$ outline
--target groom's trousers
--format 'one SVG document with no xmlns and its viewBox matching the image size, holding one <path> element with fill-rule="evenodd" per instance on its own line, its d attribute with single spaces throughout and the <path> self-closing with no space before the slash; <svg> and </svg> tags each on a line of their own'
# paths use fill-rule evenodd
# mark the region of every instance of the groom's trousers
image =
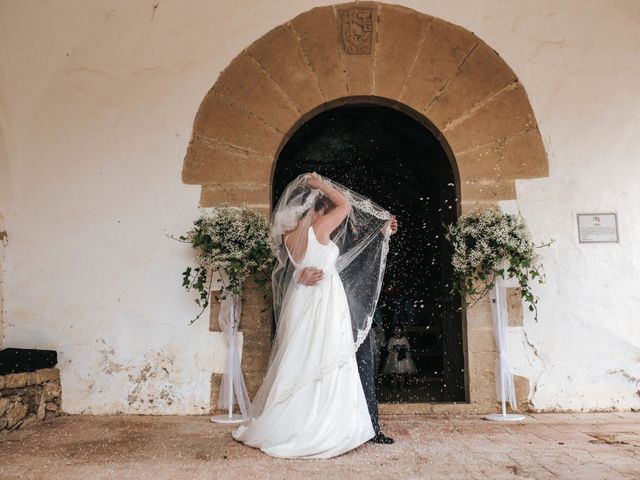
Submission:
<svg viewBox="0 0 640 480">
<path fill-rule="evenodd" d="M 378 404 L 376 396 L 375 370 L 372 337 L 373 330 L 372 328 L 357 351 L 356 356 L 359 373 L 373 427 L 376 433 L 380 432 L 378 416 Z"/>
</svg>

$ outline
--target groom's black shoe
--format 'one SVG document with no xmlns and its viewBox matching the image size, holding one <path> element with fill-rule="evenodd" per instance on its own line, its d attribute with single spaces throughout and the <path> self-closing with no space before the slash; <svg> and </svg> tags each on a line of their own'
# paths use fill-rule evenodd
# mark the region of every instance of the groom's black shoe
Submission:
<svg viewBox="0 0 640 480">
<path fill-rule="evenodd" d="M 394 442 L 393 438 L 388 437 L 381 432 L 377 432 L 374 437 L 370 440 L 369 441 L 373 443 L 382 444 L 393 444 Z"/>
</svg>

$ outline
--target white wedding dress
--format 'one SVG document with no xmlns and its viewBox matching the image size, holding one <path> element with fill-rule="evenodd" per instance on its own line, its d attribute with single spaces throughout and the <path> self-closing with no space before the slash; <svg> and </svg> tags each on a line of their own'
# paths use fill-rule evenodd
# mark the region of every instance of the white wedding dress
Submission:
<svg viewBox="0 0 640 480">
<path fill-rule="evenodd" d="M 259 395 L 266 399 L 260 415 L 239 426 L 233 433 L 233 438 L 272 456 L 290 458 L 329 458 L 347 452 L 375 436 L 357 366 L 348 301 L 339 275 L 334 266 L 339 253 L 335 243 L 321 244 L 316 238 L 313 227 L 309 227 L 307 250 L 299 264 L 289 257 L 297 269 L 312 266 L 323 270 L 324 278 L 314 286 L 298 284 L 290 288 L 283 302 L 278 326 L 281 337 L 278 353 L 271 361 L 266 377 L 274 376 L 273 382 L 263 383 Z"/>
</svg>

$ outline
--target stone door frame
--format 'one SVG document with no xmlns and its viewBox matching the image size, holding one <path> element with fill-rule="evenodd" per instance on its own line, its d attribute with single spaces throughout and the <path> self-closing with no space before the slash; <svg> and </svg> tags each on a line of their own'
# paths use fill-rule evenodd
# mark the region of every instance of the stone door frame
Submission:
<svg viewBox="0 0 640 480">
<path fill-rule="evenodd" d="M 492 48 L 468 30 L 409 8 L 376 2 L 356 2 L 314 8 L 271 30 L 238 54 L 218 78 L 201 103 L 183 165 L 182 182 L 201 185 L 200 207 L 244 203 L 270 214 L 272 176 L 280 150 L 296 129 L 316 113 L 346 103 L 370 103 L 390 105 L 414 117 L 433 132 L 446 150 L 457 175 L 461 211 L 492 206 L 501 200 L 516 199 L 515 180 L 548 176 L 548 159 L 535 117 L 524 88 L 513 71 Z M 463 326 L 468 402 L 451 404 L 381 404 L 381 413 L 482 413 L 496 410 L 494 366 L 496 355 L 489 304 L 487 299 L 468 311 Z M 270 346 L 270 315 L 261 311 L 263 305 L 256 290 L 249 288 L 243 307 L 243 366 L 250 394 L 256 393 L 265 370 Z M 518 402 L 527 405 L 528 380 L 517 376 Z M 522 322 L 521 303 L 515 290 L 510 301 L 514 322 Z M 212 407 L 217 404 L 218 374 L 212 376 Z M 211 328 L 217 330 L 217 309 L 212 305 Z"/>
</svg>

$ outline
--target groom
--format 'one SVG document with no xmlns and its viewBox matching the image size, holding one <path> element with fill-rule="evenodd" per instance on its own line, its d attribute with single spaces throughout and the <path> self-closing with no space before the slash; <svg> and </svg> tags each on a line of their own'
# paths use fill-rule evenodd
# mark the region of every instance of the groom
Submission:
<svg viewBox="0 0 640 480">
<path fill-rule="evenodd" d="M 378 416 L 378 407 L 376 395 L 376 389 L 374 373 L 375 369 L 373 350 L 372 328 L 356 353 L 358 368 L 370 415 L 375 435 L 370 441 L 374 443 L 389 444 L 394 443 L 394 440 L 382 433 L 379 423 Z M 315 285 L 324 278 L 322 270 L 312 267 L 307 267 L 302 270 L 298 282 L 310 286 Z M 392 216 L 390 227 L 392 236 L 397 232 L 398 225 L 395 216 Z"/>
</svg>

